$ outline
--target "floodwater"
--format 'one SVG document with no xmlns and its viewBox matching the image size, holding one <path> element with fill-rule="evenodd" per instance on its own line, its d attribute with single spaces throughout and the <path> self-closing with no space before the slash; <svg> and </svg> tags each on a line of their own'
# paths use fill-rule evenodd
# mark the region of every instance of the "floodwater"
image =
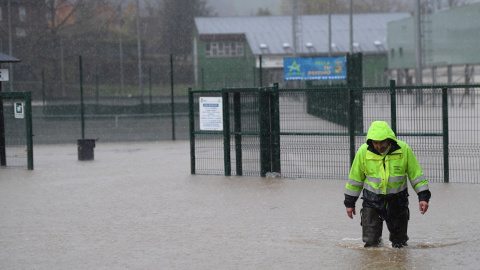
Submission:
<svg viewBox="0 0 480 270">
<path fill-rule="evenodd" d="M 433 195 L 429 210 L 424 216 L 418 212 L 416 194 L 411 190 L 410 207 L 409 246 L 403 249 L 392 249 L 389 243 L 387 230 L 384 225 L 384 248 L 363 248 L 358 212 L 353 221 L 347 217 L 343 203 L 344 180 L 300 179 L 190 175 L 189 141 L 134 143 L 103 143 L 99 140 L 95 149 L 95 161 L 78 161 L 76 144 L 35 146 L 35 171 L 16 168 L 0 168 L 0 269 L 480 269 L 480 210 L 478 206 L 479 184 L 429 184 Z"/>
</svg>

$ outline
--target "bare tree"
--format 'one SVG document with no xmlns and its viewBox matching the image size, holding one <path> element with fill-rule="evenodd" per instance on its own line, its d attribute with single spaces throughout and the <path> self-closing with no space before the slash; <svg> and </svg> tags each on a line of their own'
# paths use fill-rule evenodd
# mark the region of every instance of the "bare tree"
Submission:
<svg viewBox="0 0 480 270">
<path fill-rule="evenodd" d="M 161 47 L 168 53 L 177 54 L 190 54 L 192 46 L 192 37 L 194 26 L 194 18 L 198 16 L 211 16 L 213 13 L 213 9 L 208 6 L 205 0 L 163 0 L 160 6 L 159 14 L 161 22 L 161 31 L 162 43 Z"/>
<path fill-rule="evenodd" d="M 52 96 L 57 96 L 61 93 L 62 97 L 67 95 L 65 87 L 65 78 L 66 74 L 64 62 L 67 45 L 71 43 L 71 39 L 75 38 L 71 30 L 82 28 L 78 25 L 83 25 L 85 21 L 91 19 L 94 14 L 93 9 L 103 0 L 79 0 L 74 2 L 70 2 L 66 0 L 45 0 L 46 9 L 47 23 L 45 31 L 39 37 L 37 41 L 39 50 L 38 53 L 40 60 L 46 63 L 46 67 L 48 79 L 53 83 L 47 90 L 47 95 Z"/>
</svg>

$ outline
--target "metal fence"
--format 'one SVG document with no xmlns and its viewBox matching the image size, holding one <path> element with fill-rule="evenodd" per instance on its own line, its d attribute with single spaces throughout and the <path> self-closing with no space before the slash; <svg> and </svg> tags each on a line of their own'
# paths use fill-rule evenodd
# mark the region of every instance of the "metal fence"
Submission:
<svg viewBox="0 0 480 270">
<path fill-rule="evenodd" d="M 61 63 L 65 69 L 56 73 L 53 68 L 48 66 L 40 70 L 34 70 L 23 62 L 15 65 L 15 80 L 3 83 L 3 92 L 12 93 L 19 91 L 31 92 L 34 144 L 69 143 L 76 143 L 77 139 L 82 139 L 82 132 L 86 137 L 106 142 L 150 141 L 180 139 L 188 139 L 188 111 L 187 88 L 191 81 L 191 68 L 181 56 L 161 55 L 154 59 L 143 59 L 143 67 L 142 80 L 139 80 L 136 58 L 125 58 L 124 69 L 113 59 L 106 56 L 98 57 L 89 57 L 67 56 Z M 81 112 L 81 93 L 83 94 L 84 108 L 83 118 Z"/>
<path fill-rule="evenodd" d="M 480 90 L 480 85 L 458 85 L 410 87 L 393 85 L 386 87 L 353 88 L 341 90 L 351 93 L 343 96 L 345 100 L 311 100 L 313 92 L 337 93 L 339 88 L 278 89 L 279 144 L 281 173 L 283 177 L 298 178 L 347 179 L 350 165 L 356 151 L 365 141 L 366 133 L 371 123 L 376 120 L 387 121 L 396 132 L 397 138 L 407 142 L 412 148 L 420 162 L 425 174 L 431 182 L 480 183 L 476 176 L 480 167 L 480 158 L 477 153 L 480 147 L 478 140 L 480 112 L 477 96 Z M 213 90 L 191 90 L 189 95 L 191 104 L 190 121 L 190 131 L 192 158 L 192 173 L 202 174 L 249 175 L 262 176 L 262 139 L 260 110 L 272 104 L 260 101 L 261 88 L 239 91 L 240 97 L 239 102 L 234 101 L 234 89 Z M 223 104 L 234 104 L 227 107 L 227 118 L 230 134 L 225 137 L 225 131 L 202 131 L 199 127 L 199 98 L 206 96 L 222 96 L 229 101 Z M 337 106 L 345 109 L 337 112 L 337 117 L 348 117 L 349 121 L 334 121 L 331 114 L 327 117 L 309 113 L 309 106 L 315 102 L 321 106 L 331 106 L 333 102 L 346 102 Z M 235 118 L 234 106 L 238 103 L 242 107 L 240 118 Z M 361 106 L 351 106 L 355 102 L 362 102 Z M 350 108 L 361 108 L 360 113 Z M 276 135 L 274 130 L 268 136 Z M 353 121 L 362 121 L 361 125 Z"/>
<path fill-rule="evenodd" d="M 98 139 L 102 142 L 154 141 L 163 140 L 188 139 L 188 109 L 187 96 L 175 97 L 173 104 L 170 97 L 154 97 L 151 103 L 141 103 L 136 97 L 128 98 L 114 98 L 102 97 L 98 99 L 90 98 L 85 99 L 84 129 L 85 137 Z M 82 137 L 82 125 L 79 100 L 64 100 L 48 101 L 46 105 L 33 104 L 33 123 L 34 143 L 39 144 L 66 143 L 74 143 Z"/>
</svg>

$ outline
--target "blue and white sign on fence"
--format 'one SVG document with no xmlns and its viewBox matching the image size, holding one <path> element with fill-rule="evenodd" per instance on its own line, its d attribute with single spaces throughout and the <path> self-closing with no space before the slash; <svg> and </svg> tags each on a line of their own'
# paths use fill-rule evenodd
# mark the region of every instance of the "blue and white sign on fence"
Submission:
<svg viewBox="0 0 480 270">
<path fill-rule="evenodd" d="M 297 80 L 345 80 L 347 77 L 346 70 L 345 57 L 318 57 L 316 58 L 284 58 L 284 80 L 288 81 Z"/>
<path fill-rule="evenodd" d="M 219 131 L 223 131 L 223 120 L 222 101 L 222 97 L 199 97 L 200 120 L 200 130 Z"/>
</svg>

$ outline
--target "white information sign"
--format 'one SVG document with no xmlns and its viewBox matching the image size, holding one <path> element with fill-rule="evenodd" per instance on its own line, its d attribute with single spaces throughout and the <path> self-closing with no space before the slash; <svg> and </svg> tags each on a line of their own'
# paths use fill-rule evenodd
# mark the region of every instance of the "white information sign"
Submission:
<svg viewBox="0 0 480 270">
<path fill-rule="evenodd" d="M 9 70 L 7 69 L 0 69 L 0 81 L 9 81 Z"/>
<path fill-rule="evenodd" d="M 221 97 L 199 97 L 200 123 L 200 130 L 221 131 L 223 130 L 223 122 L 222 101 Z"/>
<path fill-rule="evenodd" d="M 24 104 L 21 102 L 14 102 L 14 117 L 17 118 L 24 118 Z"/>
</svg>

